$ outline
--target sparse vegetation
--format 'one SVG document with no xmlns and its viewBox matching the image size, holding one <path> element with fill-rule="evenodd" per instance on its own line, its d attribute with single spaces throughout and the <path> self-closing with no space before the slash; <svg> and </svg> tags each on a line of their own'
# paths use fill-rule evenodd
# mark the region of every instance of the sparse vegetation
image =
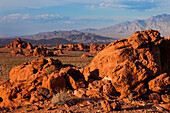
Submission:
<svg viewBox="0 0 170 113">
<path fill-rule="evenodd" d="M 54 95 L 53 96 L 51 102 L 52 104 L 57 105 L 61 105 L 65 104 L 70 101 L 72 100 L 70 99 L 72 99 L 68 93 L 64 92 L 60 92 Z"/>
<path fill-rule="evenodd" d="M 52 67 L 48 67 L 47 70 L 46 74 L 47 73 L 49 76 L 53 71 L 54 73 L 54 69 Z"/>
<path fill-rule="evenodd" d="M 129 101 L 133 101 L 133 93 L 130 93 L 128 96 Z"/>
<path fill-rule="evenodd" d="M 32 60 L 37 58 L 38 57 L 22 56 L 12 56 L 11 51 L 11 49 L 6 49 L 0 48 L 0 80 L 7 80 L 9 79 L 8 75 L 11 69 L 16 66 L 20 65 L 25 62 L 32 61 Z M 93 58 L 94 57 L 85 58 L 81 58 L 82 55 L 88 52 L 80 51 L 63 51 L 64 53 L 64 55 L 60 55 L 52 57 L 54 59 L 58 59 L 64 64 L 69 64 L 79 67 L 86 67 L 90 62 Z M 49 69 L 47 73 L 51 73 L 53 71 Z M 92 54 L 94 53 L 89 53 Z"/>
</svg>

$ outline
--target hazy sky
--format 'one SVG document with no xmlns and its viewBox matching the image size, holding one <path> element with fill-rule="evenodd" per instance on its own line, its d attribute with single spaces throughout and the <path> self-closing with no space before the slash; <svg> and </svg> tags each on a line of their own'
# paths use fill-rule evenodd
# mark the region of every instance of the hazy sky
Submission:
<svg viewBox="0 0 170 113">
<path fill-rule="evenodd" d="M 122 22 L 127 21 L 131 21 L 137 19 L 145 19 L 155 15 L 159 15 L 165 13 L 170 14 L 170 0 L 0 0 L 0 37 L 7 36 L 12 36 L 28 34 L 34 34 L 39 32 L 59 30 L 83 29 L 88 28 L 101 28 L 116 24 Z"/>
</svg>

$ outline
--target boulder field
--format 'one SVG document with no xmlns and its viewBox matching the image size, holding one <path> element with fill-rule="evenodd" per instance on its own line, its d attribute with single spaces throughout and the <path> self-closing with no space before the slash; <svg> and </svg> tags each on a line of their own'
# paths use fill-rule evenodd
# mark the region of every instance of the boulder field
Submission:
<svg viewBox="0 0 170 113">
<path fill-rule="evenodd" d="M 93 44 L 89 45 L 83 45 L 82 43 L 78 44 L 70 44 L 64 45 L 62 44 L 58 46 L 54 47 L 37 46 L 37 45 L 34 46 L 30 43 L 26 43 L 28 42 L 23 41 L 19 38 L 17 38 L 14 42 L 7 45 L 4 47 L 7 48 L 12 49 L 11 53 L 15 56 L 25 55 L 26 56 L 44 57 L 49 56 L 55 56 L 59 55 L 64 54 L 62 51 L 62 50 L 71 51 L 84 51 L 89 52 L 87 51 L 94 52 L 98 52 L 104 49 L 107 45 L 108 44 L 102 44 L 100 45 L 91 43 Z M 54 52 L 49 49 L 53 49 L 57 51 L 54 51 Z"/>
<path fill-rule="evenodd" d="M 49 51 L 46 47 L 42 46 L 38 46 L 36 45 L 34 46 L 30 43 L 26 43 L 28 42 L 23 41 L 19 38 L 18 37 L 15 41 L 14 39 L 14 42 L 7 45 L 4 47 L 7 48 L 12 49 L 11 53 L 15 56 L 23 55 L 28 56 L 42 57 L 49 56 L 53 56 L 55 55 L 56 57 L 57 53 L 55 52 Z M 58 54 L 60 54 L 59 52 Z"/>
<path fill-rule="evenodd" d="M 80 98 L 85 96 L 89 98 L 96 97 L 100 98 L 101 97 L 106 99 L 111 97 L 115 99 L 116 98 L 129 98 L 129 100 L 142 99 L 154 101 L 167 103 L 169 106 L 170 100 L 170 50 L 170 42 L 169 38 L 165 38 L 161 37 L 159 32 L 155 30 L 147 30 L 145 31 L 139 31 L 135 32 L 132 36 L 128 38 L 115 41 L 110 44 L 103 50 L 98 53 L 87 67 L 80 69 L 69 65 L 65 65 L 61 63 L 58 59 L 56 60 L 50 58 L 48 59 L 36 59 L 30 62 L 23 63 L 22 65 L 14 67 L 10 72 L 9 76 L 10 80 L 9 82 L 5 81 L 0 81 L 0 107 L 18 106 L 22 104 L 35 103 L 41 101 L 49 101 L 55 93 L 67 90 L 71 90 L 73 95 Z M 105 106 L 105 111 L 110 111 L 112 109 L 121 110 L 120 102 L 117 101 L 110 104 L 108 101 L 103 101 L 100 105 Z M 109 107 L 111 104 L 112 108 Z"/>
</svg>

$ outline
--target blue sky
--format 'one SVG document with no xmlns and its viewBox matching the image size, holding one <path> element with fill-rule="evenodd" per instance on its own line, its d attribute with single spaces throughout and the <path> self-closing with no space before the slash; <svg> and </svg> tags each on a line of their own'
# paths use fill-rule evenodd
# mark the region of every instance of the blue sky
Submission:
<svg viewBox="0 0 170 113">
<path fill-rule="evenodd" d="M 127 21 L 131 21 L 137 19 L 146 19 L 151 16 L 158 15 L 165 13 L 170 14 L 170 0 L 0 0 L 0 37 L 16 36 L 29 34 L 33 34 L 41 32 L 59 30 L 69 30 L 76 29 L 76 30 L 88 28 L 101 28 L 116 24 L 122 22 Z"/>
</svg>

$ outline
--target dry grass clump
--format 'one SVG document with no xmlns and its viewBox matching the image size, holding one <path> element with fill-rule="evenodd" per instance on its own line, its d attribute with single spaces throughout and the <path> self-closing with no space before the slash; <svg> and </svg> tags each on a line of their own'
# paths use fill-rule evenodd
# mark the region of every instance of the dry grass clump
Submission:
<svg viewBox="0 0 170 113">
<path fill-rule="evenodd" d="M 53 96 L 51 100 L 51 103 L 55 105 L 63 105 L 72 100 L 71 96 L 67 93 L 65 92 L 60 92 L 54 95 Z"/>
<path fill-rule="evenodd" d="M 54 72 L 54 69 L 52 67 L 48 67 L 46 71 L 46 74 L 49 75 L 53 72 Z"/>
</svg>

